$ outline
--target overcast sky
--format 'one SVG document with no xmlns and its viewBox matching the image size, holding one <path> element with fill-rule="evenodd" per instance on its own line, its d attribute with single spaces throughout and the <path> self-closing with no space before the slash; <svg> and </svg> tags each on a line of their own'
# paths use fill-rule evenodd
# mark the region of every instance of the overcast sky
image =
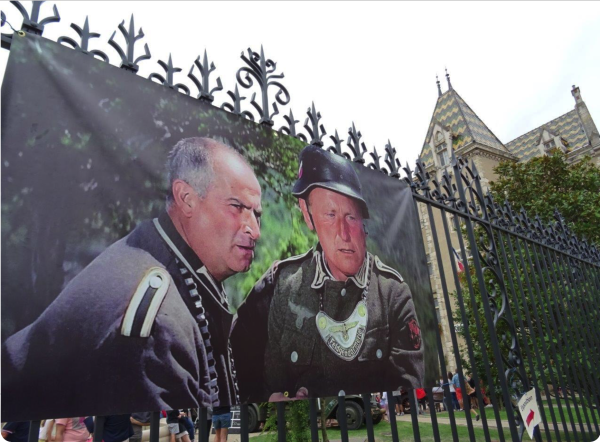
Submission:
<svg viewBox="0 0 600 442">
<path fill-rule="evenodd" d="M 101 33 L 101 38 L 91 41 L 91 49 L 100 49 L 109 55 L 111 64 L 119 65 L 120 60 L 115 50 L 106 43 L 122 19 L 128 24 L 131 13 L 135 15 L 136 28 L 143 27 L 152 56 L 151 60 L 141 63 L 140 75 L 147 77 L 152 72 L 163 73 L 156 60 L 167 60 L 171 52 L 175 64 L 184 71 L 175 78 L 195 90 L 186 75 L 195 58 L 206 49 L 211 60 L 215 63 L 225 89 L 217 95 L 216 105 L 227 99 L 224 91 L 235 88 L 235 73 L 243 64 L 239 54 L 250 47 L 257 52 L 263 44 L 265 52 L 285 75 L 283 82 L 291 93 L 291 107 L 297 119 L 303 123 L 306 109 L 314 99 L 329 135 L 336 130 L 345 139 L 352 120 L 363 134 L 363 139 L 369 149 L 375 146 L 381 153 L 389 137 L 403 161 L 413 162 L 420 152 L 437 97 L 435 77 L 439 73 L 443 92 L 447 89 L 444 67 L 448 67 L 454 88 L 498 137 L 505 143 L 534 128 L 573 109 L 575 103 L 570 92 L 572 84 L 578 85 L 596 123 L 600 127 L 600 2 L 555 2 L 375 3 L 338 2 L 289 3 L 130 2 L 56 2 L 62 22 L 48 25 L 43 35 L 53 40 L 64 34 L 77 40 L 77 34 L 68 26 L 73 22 L 82 26 L 88 14 L 92 31 Z M 3 1 L 2 9 L 13 26 L 20 29 L 21 17 L 15 7 Z M 0 73 L 3 77 L 9 52 L 3 49 L 0 53 Z M 42 18 L 51 13 L 53 1 L 42 4 Z M 284 124 L 280 117 L 275 119 L 277 128 Z M 117 42 L 124 43 L 118 32 Z M 29 10 L 31 2 L 23 2 Z M 6 24 L 2 32 L 10 32 Z"/>
</svg>

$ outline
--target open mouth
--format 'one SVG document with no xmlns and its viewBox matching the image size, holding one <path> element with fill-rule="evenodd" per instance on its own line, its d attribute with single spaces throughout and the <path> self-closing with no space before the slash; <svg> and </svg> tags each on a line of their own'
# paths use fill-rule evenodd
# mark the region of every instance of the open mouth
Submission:
<svg viewBox="0 0 600 442">
<path fill-rule="evenodd" d="M 236 246 L 243 250 L 249 252 L 254 252 L 255 247 L 253 246 L 248 246 L 238 245 Z"/>
<path fill-rule="evenodd" d="M 346 254 L 351 254 L 355 253 L 355 251 L 351 249 L 338 249 L 339 252 Z"/>
</svg>

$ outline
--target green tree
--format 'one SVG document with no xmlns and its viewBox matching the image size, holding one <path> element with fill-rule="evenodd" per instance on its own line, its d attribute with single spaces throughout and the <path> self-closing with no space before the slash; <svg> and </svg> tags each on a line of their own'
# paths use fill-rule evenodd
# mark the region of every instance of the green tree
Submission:
<svg viewBox="0 0 600 442">
<path fill-rule="evenodd" d="M 497 295 L 504 286 L 514 321 L 516 338 L 519 344 L 527 378 L 540 389 L 546 388 L 541 382 L 549 383 L 550 389 L 568 384 L 567 389 L 580 390 L 582 403 L 595 401 L 586 394 L 586 386 L 599 382 L 593 366 L 588 359 L 589 341 L 581 330 L 581 324 L 594 324 L 598 319 L 597 312 L 578 308 L 586 297 L 593 293 L 590 276 L 586 277 L 578 270 L 578 263 L 566 257 L 559 257 L 550 250 L 492 228 L 491 232 L 497 249 L 500 283 L 484 273 L 484 283 L 488 294 L 497 293 L 490 298 L 490 303 L 498 309 L 501 305 Z M 600 221 L 600 170 L 589 157 L 576 164 L 569 164 L 564 153 L 555 150 L 551 155 L 537 158 L 525 163 L 502 163 L 494 169 L 500 178 L 491 183 L 491 191 L 497 203 L 508 199 L 514 209 L 523 207 L 530 217 L 537 216 L 545 223 L 552 222 L 555 209 L 559 210 L 574 233 L 580 237 L 584 236 L 596 243 L 600 242 L 600 230 L 596 227 Z M 510 331 L 504 320 L 499 322 L 494 330 L 485 320 L 482 295 L 477 275 L 470 260 L 467 272 L 461 273 L 458 278 L 463 297 L 464 319 L 459 308 L 454 310 L 453 320 L 464 325 L 459 334 L 471 337 L 473 358 L 469 359 L 466 347 L 461 348 L 461 361 L 466 371 L 474 371 L 487 384 L 487 369 L 491 372 L 490 386 L 501 396 L 497 365 L 493 355 L 490 334 L 494 333 L 498 338 L 504 356 L 509 355 Z M 486 256 L 485 242 L 488 235 L 481 226 L 475 226 L 475 237 L 480 239 L 477 245 L 481 256 Z M 479 341 L 475 318 L 480 320 L 483 344 Z M 466 247 L 470 247 L 464 228 L 462 233 Z M 488 356 L 489 366 L 484 363 L 484 353 Z M 568 277 L 575 272 L 579 277 Z M 472 298 L 470 293 L 469 278 L 471 282 Z"/>
<path fill-rule="evenodd" d="M 490 183 L 492 192 L 497 201 L 509 200 L 515 208 L 524 207 L 530 216 L 537 215 L 545 222 L 551 221 L 556 207 L 577 235 L 586 238 L 595 243 L 600 243 L 600 186 L 600 168 L 594 164 L 591 158 L 587 157 L 578 163 L 570 165 L 563 151 L 556 150 L 551 155 L 538 157 L 524 163 L 503 162 L 494 169 L 499 178 Z"/>
</svg>

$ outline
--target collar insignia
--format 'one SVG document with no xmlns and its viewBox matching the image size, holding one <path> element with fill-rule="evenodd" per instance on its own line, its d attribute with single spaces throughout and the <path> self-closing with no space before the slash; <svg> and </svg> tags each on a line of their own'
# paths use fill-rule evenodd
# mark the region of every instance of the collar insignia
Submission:
<svg viewBox="0 0 600 442">
<path fill-rule="evenodd" d="M 321 288 L 327 279 L 334 281 L 336 280 L 331 273 L 326 263 L 322 249 L 319 245 L 315 250 L 313 258 L 316 262 L 316 271 L 314 279 L 310 288 L 317 289 Z M 362 265 L 358 272 L 354 275 L 348 278 L 351 281 L 359 288 L 364 289 L 367 285 L 369 274 L 370 264 L 373 257 L 368 251 Z"/>
</svg>

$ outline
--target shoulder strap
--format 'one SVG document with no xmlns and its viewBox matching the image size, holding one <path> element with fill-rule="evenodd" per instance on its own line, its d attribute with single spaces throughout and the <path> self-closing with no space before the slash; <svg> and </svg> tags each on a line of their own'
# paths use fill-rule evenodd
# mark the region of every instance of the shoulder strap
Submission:
<svg viewBox="0 0 600 442">
<path fill-rule="evenodd" d="M 131 337 L 142 337 L 146 338 L 150 336 L 151 330 L 159 309 L 164 300 L 171 281 L 170 275 L 164 268 L 158 267 L 152 267 L 146 272 L 135 291 L 126 310 L 121 327 L 121 335 Z"/>
<path fill-rule="evenodd" d="M 375 264 L 378 269 L 382 272 L 387 273 L 392 275 L 400 281 L 398 282 L 404 282 L 403 278 L 402 277 L 399 272 L 398 272 L 394 269 L 382 263 L 378 256 L 375 256 Z"/>
</svg>

